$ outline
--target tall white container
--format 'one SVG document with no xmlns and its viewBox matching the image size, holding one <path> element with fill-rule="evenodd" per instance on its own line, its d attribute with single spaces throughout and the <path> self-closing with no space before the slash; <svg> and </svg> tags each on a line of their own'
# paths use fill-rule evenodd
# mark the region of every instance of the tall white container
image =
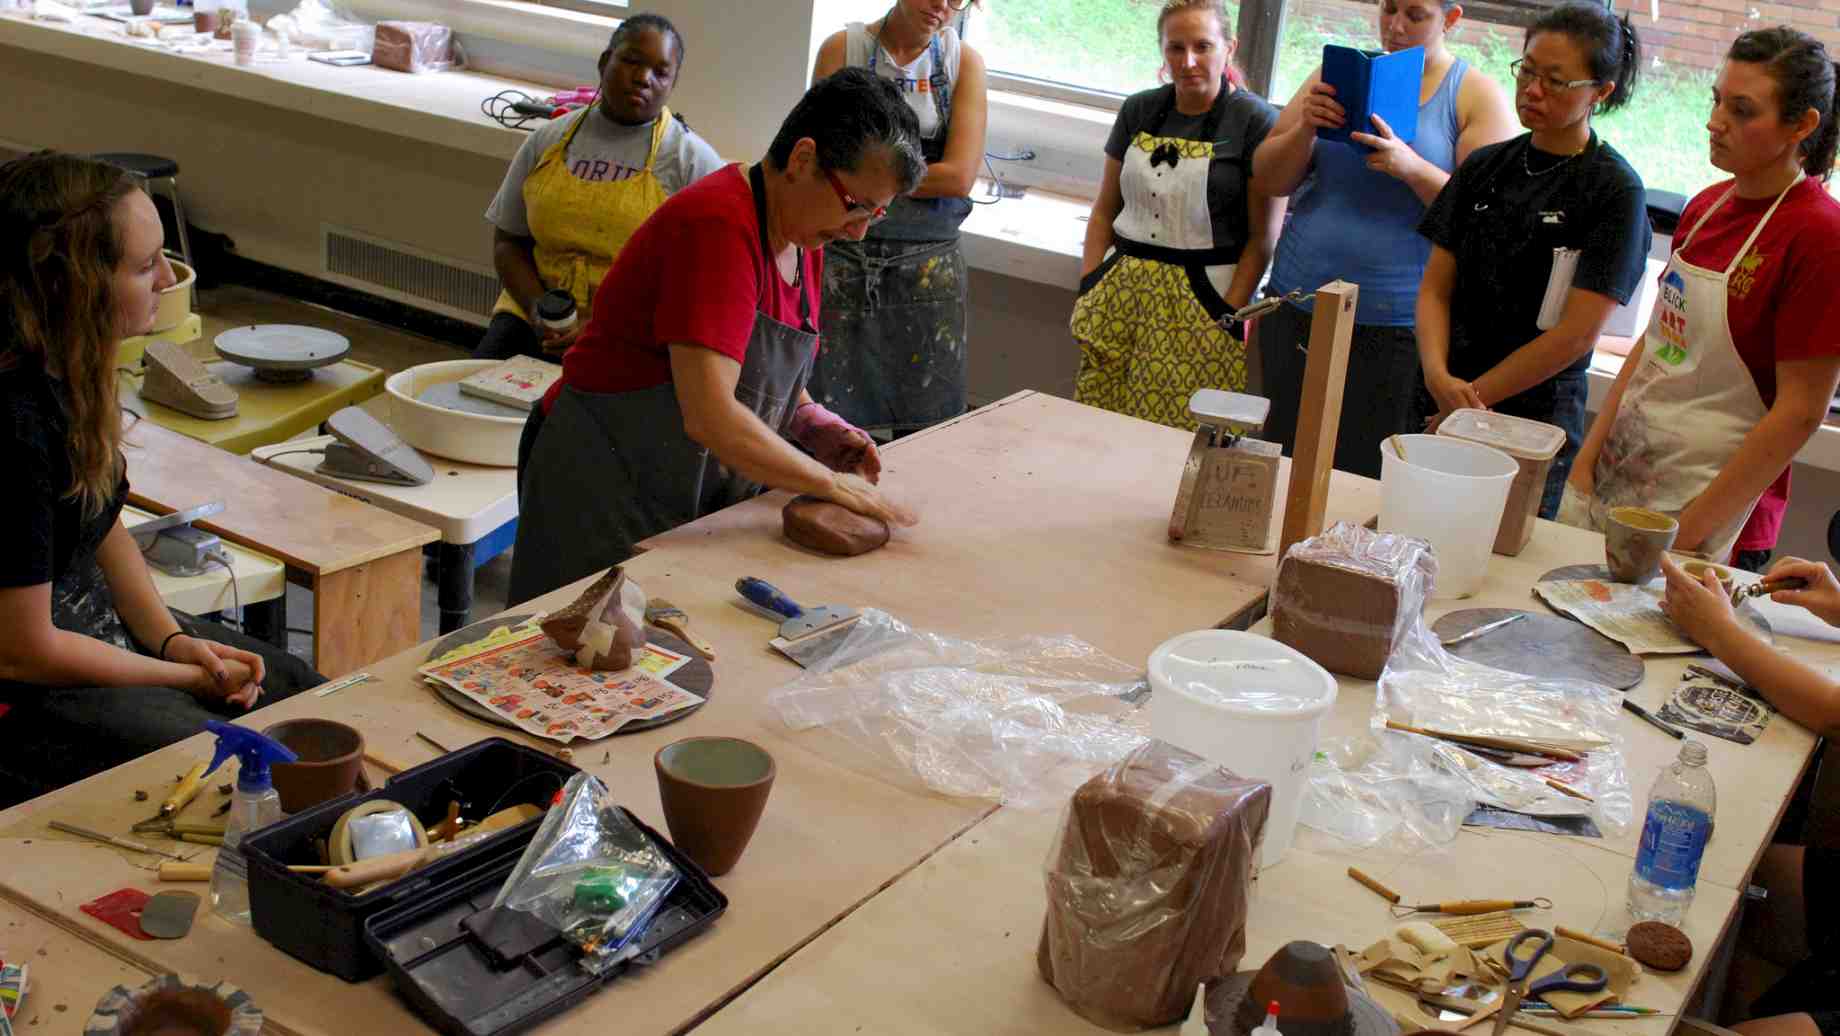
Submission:
<svg viewBox="0 0 1840 1036">
<path fill-rule="evenodd" d="M 1491 447 L 1435 435 L 1400 435 L 1382 441 L 1381 503 L 1378 530 L 1421 538 L 1431 542 L 1439 565 L 1433 598 L 1466 597 L 1476 592 L 1483 581 L 1510 490 L 1520 469 L 1517 460 Z M 1404 460 L 1395 449 L 1395 439 L 1405 448 Z"/>
<path fill-rule="evenodd" d="M 1150 657 L 1148 671 L 1152 692 L 1149 711 L 1152 736 L 1207 758 L 1242 777 L 1268 781 L 1272 787 L 1270 813 L 1265 827 L 1261 866 L 1276 864 L 1292 843 L 1306 774 L 1317 747 L 1321 715 L 1336 701 L 1337 685 L 1333 676 L 1303 654 L 1270 638 L 1230 630 L 1203 630 L 1177 636 L 1158 647 Z"/>
</svg>

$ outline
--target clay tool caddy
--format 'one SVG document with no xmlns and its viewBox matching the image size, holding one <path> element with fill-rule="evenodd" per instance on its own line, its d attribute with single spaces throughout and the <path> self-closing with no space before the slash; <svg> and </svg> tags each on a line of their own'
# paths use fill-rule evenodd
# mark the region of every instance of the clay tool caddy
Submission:
<svg viewBox="0 0 1840 1036">
<path fill-rule="evenodd" d="M 1202 548 L 1250 554 L 1275 553 L 1277 529 L 1273 520 L 1281 458 L 1280 445 L 1253 438 L 1270 412 L 1270 401 L 1261 397 L 1201 388 L 1190 397 L 1189 413 L 1198 423 L 1177 491 L 1168 529 L 1171 541 Z"/>
<path fill-rule="evenodd" d="M 206 420 L 223 420 L 237 415 L 239 396 L 221 378 L 211 373 L 182 347 L 163 340 L 157 339 L 148 343 L 143 354 L 144 374 L 140 394 L 143 399 L 166 406 L 187 415 Z"/>
</svg>

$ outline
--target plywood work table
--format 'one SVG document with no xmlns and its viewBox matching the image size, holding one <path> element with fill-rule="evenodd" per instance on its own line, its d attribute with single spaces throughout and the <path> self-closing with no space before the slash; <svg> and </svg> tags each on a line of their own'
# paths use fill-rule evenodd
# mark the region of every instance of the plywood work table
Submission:
<svg viewBox="0 0 1840 1036">
<path fill-rule="evenodd" d="M 126 426 L 123 436 L 132 503 L 160 515 L 221 499 L 227 509 L 195 524 L 230 541 L 277 558 L 287 566 L 290 580 L 311 588 L 314 595 L 314 668 L 332 678 L 415 644 L 419 636 L 421 546 L 439 538 L 437 530 L 215 448 L 143 419 Z"/>
<path fill-rule="evenodd" d="M 615 1017 L 624 1033 L 674 1033 L 699 1022 L 797 950 L 991 813 L 989 803 L 919 794 L 837 762 L 782 726 L 764 699 L 799 671 L 765 646 L 774 626 L 741 606 L 732 582 L 748 572 L 779 581 L 793 594 L 886 608 L 918 626 L 954 634 L 1070 632 L 1124 659 L 1141 660 L 1156 642 L 1184 630 L 1257 613 L 1274 561 L 1170 546 L 1164 532 L 1189 434 L 1026 393 L 889 448 L 887 482 L 920 503 L 927 521 L 876 555 L 845 561 L 809 556 L 778 537 L 778 500 L 762 500 L 722 512 L 653 541 L 628 567 L 649 594 L 673 599 L 717 649 L 716 682 L 709 705 L 683 721 L 657 730 L 575 746 L 575 762 L 605 779 L 648 824 L 663 825 L 650 756 L 680 737 L 713 734 L 753 738 L 775 755 L 779 775 L 759 831 L 736 871 L 716 881 L 734 904 L 708 933 L 544 1027 L 545 1033 L 599 1032 Z M 77 904 L 123 886 L 153 888 L 142 860 L 47 831 L 44 821 L 56 818 L 116 832 L 147 813 L 132 789 L 157 790 L 210 750 L 203 735 L 0 814 L 0 857 L 30 863 L 0 871 L 0 898 L 26 903 L 73 932 L 153 969 L 229 978 L 250 991 L 279 1033 L 414 1032 L 418 1026 L 384 979 L 350 986 L 290 959 L 251 932 L 205 917 L 188 938 L 170 943 L 131 942 L 76 911 Z M 503 732 L 440 703 L 412 675 L 428 651 L 426 644 L 366 667 L 377 678 L 321 698 L 309 692 L 249 716 L 251 727 L 304 715 L 336 718 L 363 730 L 370 752 L 412 765 L 432 757 L 418 730 L 453 748 Z M 1351 478 L 1342 508 L 1357 520 L 1374 512 L 1374 484 Z M 580 590 L 578 583 L 516 610 L 559 608 Z M 297 489 L 316 489 L 299 479 L 216 454 Z"/>
<path fill-rule="evenodd" d="M 872 1031 L 892 1035 L 1107 1033 L 1072 1013 L 1038 974 L 1035 953 L 1046 903 L 1042 870 L 1055 842 L 1057 811 L 1005 808 L 954 841 L 797 954 L 697 1030 L 717 1036 L 763 1032 Z M 1618 726 L 1635 803 L 1631 833 L 1595 840 L 1466 827 L 1448 847 L 1409 854 L 1382 850 L 1342 851 L 1306 829 L 1283 859 L 1255 881 L 1244 968 L 1255 968 L 1283 943 L 1299 938 L 1363 949 L 1400 923 L 1388 915 L 1385 902 L 1345 876 L 1356 865 L 1414 901 L 1548 896 L 1555 909 L 1526 913 L 1526 923 L 1619 935 L 1630 921 L 1622 903 L 1648 787 L 1659 767 L 1676 755 L 1679 743 L 1626 714 Z M 1738 914 L 1739 892 L 1809 757 L 1813 736 L 1777 715 L 1758 744 L 1746 747 L 1706 737 L 1719 795 L 1718 824 L 1684 928 L 1697 949 L 1690 968 L 1673 975 L 1646 974 L 1632 990 L 1628 1000 L 1666 1012 L 1664 1017 L 1560 1023 L 1578 1033 L 1664 1036 L 1709 969 L 1714 948 Z M 1533 543 L 1520 558 L 1491 557 L 1487 582 L 1474 599 L 1433 601 L 1428 615 L 1469 607 L 1544 608 L 1530 597 L 1531 582 L 1555 566 L 1602 560 L 1599 535 L 1540 521 Z M 1342 677 L 1336 707 L 1323 719 L 1324 738 L 1363 733 L 1374 708 L 1374 683 Z M 1646 680 L 1631 692 L 1642 704 L 1657 708 L 1686 662 L 1650 660 Z M 1411 1018 L 1417 1010 L 1408 997 L 1374 986 L 1383 1003 Z M 1817 659 L 1835 657 L 1835 644 L 1801 639 L 1792 644 Z M 1270 633 L 1268 619 L 1253 630 Z"/>
<path fill-rule="evenodd" d="M 138 986 L 153 976 L 148 971 L 120 959 L 12 903 L 0 902 L 0 959 L 9 964 L 24 964 L 28 969 L 28 986 L 23 1006 L 12 1020 L 16 1033 L 77 1033 L 99 1000 L 116 985 Z"/>
</svg>

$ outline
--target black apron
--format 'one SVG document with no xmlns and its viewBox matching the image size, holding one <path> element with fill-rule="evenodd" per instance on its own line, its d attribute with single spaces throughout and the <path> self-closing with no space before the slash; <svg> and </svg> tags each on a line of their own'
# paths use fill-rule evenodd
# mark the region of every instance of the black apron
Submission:
<svg viewBox="0 0 1840 1036">
<path fill-rule="evenodd" d="M 629 559 L 638 542 L 760 493 L 763 487 L 740 476 L 685 434 L 683 417 L 672 382 L 619 393 L 590 393 L 565 385 L 538 430 L 520 481 L 520 517 L 513 557 L 509 601 L 520 603 Z M 735 394 L 737 399 L 769 427 L 784 435 L 810 372 L 815 335 L 802 250 L 797 257 L 801 328 L 793 328 L 757 310 Z M 767 233 L 768 215 L 764 177 L 758 164 L 749 172 L 767 278 L 778 277 Z M 764 306 L 771 281 L 762 279 L 760 304 Z"/>
</svg>

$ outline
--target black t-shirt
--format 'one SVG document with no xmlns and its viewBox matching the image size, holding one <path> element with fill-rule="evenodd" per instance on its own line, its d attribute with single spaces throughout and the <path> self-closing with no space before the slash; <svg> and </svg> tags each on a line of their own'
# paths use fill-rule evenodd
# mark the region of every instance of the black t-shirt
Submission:
<svg viewBox="0 0 1840 1036">
<path fill-rule="evenodd" d="M 1252 156 L 1275 124 L 1278 113 L 1271 103 L 1242 87 L 1220 99 L 1224 105 L 1219 124 L 1210 141 L 1216 144 L 1216 157 L 1208 171 L 1209 214 L 1213 223 L 1214 246 L 1237 255 L 1249 237 L 1249 215 L 1246 201 L 1252 169 Z M 1105 146 L 1105 154 L 1122 162 L 1128 148 L 1141 130 L 1160 136 L 1201 141 L 1210 114 L 1185 115 L 1173 106 L 1174 86 L 1167 85 L 1133 94 L 1123 102 Z M 1168 109 L 1159 129 L 1154 125 L 1158 115 Z"/>
<path fill-rule="evenodd" d="M 1514 351 L 1540 335 L 1537 322 L 1557 247 L 1580 250 L 1572 285 L 1626 303 L 1641 282 L 1651 241 L 1643 182 L 1626 160 L 1594 133 L 1584 152 L 1568 160 L 1533 148 L 1530 134 L 1477 149 L 1457 170 L 1420 222 L 1420 233 L 1456 256 L 1456 277 L 1451 306 L 1450 374 L 1467 381 L 1481 376 Z M 1589 352 L 1568 369 L 1582 371 L 1589 367 Z M 1544 385 L 1522 394 L 1538 394 Z"/>
<path fill-rule="evenodd" d="M 10 500 L 0 511 L 0 541 L 7 545 L 0 553 L 0 587 L 13 588 L 53 583 L 52 621 L 60 628 L 118 641 L 120 627 L 106 589 L 93 593 L 101 578 L 94 554 L 116 523 L 129 489 L 125 471 L 109 503 L 95 516 L 86 515 L 81 500 L 67 494 L 72 484 L 72 468 L 67 446 L 71 426 L 62 400 L 63 386 L 28 363 L 0 373 L 0 455 L 8 458 Z"/>
</svg>

